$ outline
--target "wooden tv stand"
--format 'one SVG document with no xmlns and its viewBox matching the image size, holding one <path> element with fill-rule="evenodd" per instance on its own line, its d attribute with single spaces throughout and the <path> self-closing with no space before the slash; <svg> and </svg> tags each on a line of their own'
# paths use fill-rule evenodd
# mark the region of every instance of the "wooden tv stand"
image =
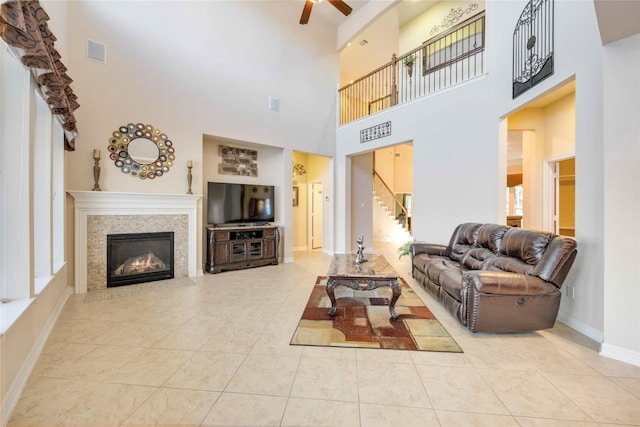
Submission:
<svg viewBox="0 0 640 427">
<path fill-rule="evenodd" d="M 205 270 L 210 273 L 218 273 L 225 271 L 257 267 L 267 265 L 278 265 L 279 231 L 277 226 L 223 226 L 219 227 L 213 226 L 207 226 L 207 258 Z"/>
</svg>

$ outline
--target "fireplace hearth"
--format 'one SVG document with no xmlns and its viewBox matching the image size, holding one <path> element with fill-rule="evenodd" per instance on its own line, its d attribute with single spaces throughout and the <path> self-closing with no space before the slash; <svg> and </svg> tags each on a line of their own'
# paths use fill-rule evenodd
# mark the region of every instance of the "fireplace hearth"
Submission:
<svg viewBox="0 0 640 427">
<path fill-rule="evenodd" d="M 157 232 L 151 233 L 107 234 L 107 288 L 174 278 L 174 232 Z"/>
</svg>

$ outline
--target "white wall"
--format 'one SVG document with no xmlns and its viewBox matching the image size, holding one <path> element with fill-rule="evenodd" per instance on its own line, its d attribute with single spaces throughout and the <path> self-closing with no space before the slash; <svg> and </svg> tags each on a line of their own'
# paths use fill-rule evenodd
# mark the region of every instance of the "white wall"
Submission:
<svg viewBox="0 0 640 427">
<path fill-rule="evenodd" d="M 605 253 L 604 276 L 604 333 L 603 354 L 640 364 L 640 263 L 640 249 L 637 243 L 640 232 L 640 128 L 640 83 L 637 78 L 640 67 L 640 34 L 626 39 L 606 45 L 603 50 L 604 84 L 604 143 L 607 148 L 604 153 L 604 185 L 605 197 L 604 224 L 606 231 L 603 242 Z"/>
<path fill-rule="evenodd" d="M 351 158 L 352 178 L 350 189 L 351 221 L 351 232 L 350 237 L 346 243 L 345 252 L 354 252 L 357 246 L 356 241 L 357 237 L 362 235 L 364 240 L 365 252 L 371 252 L 374 238 L 372 213 L 373 205 L 373 182 L 372 178 L 373 164 L 373 152 L 368 152 Z"/>
<path fill-rule="evenodd" d="M 463 85 L 386 111 L 342 127 L 338 131 L 337 162 L 344 156 L 353 155 L 364 150 L 375 150 L 391 144 L 398 144 L 413 139 L 413 173 L 414 209 L 412 223 L 415 238 L 443 242 L 448 240 L 455 226 L 461 222 L 470 221 L 497 221 L 498 192 L 497 187 L 499 168 L 497 156 L 498 144 L 498 133 L 497 120 L 491 121 L 478 114 L 464 114 L 464 106 L 473 111 L 490 111 L 491 105 L 484 101 L 491 97 L 488 78 L 480 78 L 472 83 Z M 392 121 L 392 135 L 362 144 L 359 140 L 359 130 L 388 120 Z M 345 238 L 338 235 L 336 242 L 338 250 L 345 245 Z M 337 217 L 343 216 L 339 205 Z M 464 126 L 460 126 L 460 118 L 464 117 Z M 482 165 L 482 173 L 478 173 L 478 164 Z"/>
<path fill-rule="evenodd" d="M 279 159 L 269 162 L 261 155 L 259 179 L 261 183 L 270 171 L 278 176 L 267 178 L 278 188 L 277 195 L 283 202 L 277 222 L 291 225 L 291 206 L 283 203 L 291 194 L 291 148 L 315 154 L 331 156 L 335 143 L 336 109 L 336 90 L 338 82 L 338 59 L 335 30 L 317 18 L 304 27 L 298 24 L 300 9 L 289 2 L 235 1 L 212 2 L 84 1 L 69 1 L 69 56 L 66 60 L 81 107 L 76 114 L 80 134 L 75 152 L 68 155 L 68 190 L 87 190 L 93 188 L 92 149 L 102 150 L 100 185 L 103 191 L 183 194 L 186 190 L 186 161 L 193 160 L 193 193 L 199 193 L 203 187 L 206 165 L 203 158 L 203 135 L 255 144 L 279 150 Z M 141 180 L 124 174 L 107 159 L 106 150 L 110 135 L 120 126 L 129 122 L 150 124 L 166 133 L 173 142 L 176 152 L 175 164 L 169 173 L 154 180 Z M 107 65 L 85 59 L 88 38 L 107 45 Z M 279 98 L 279 111 L 269 111 L 268 96 Z M 285 251 L 290 254 L 289 230 L 284 231 Z M 203 244 L 199 242 L 197 260 L 201 266 Z M 198 238 L 205 234 L 199 219 Z"/>
<path fill-rule="evenodd" d="M 575 114 L 576 168 L 579 179 L 576 183 L 576 236 L 579 254 L 565 285 L 576 286 L 576 299 L 563 303 L 560 318 L 571 326 L 595 339 L 602 340 L 605 329 L 603 301 L 613 296 L 603 288 L 605 259 L 621 256 L 618 249 L 606 254 L 603 249 L 604 233 L 604 197 L 603 90 L 601 46 L 593 3 L 556 0 L 555 5 L 555 74 L 515 99 L 511 98 L 513 28 L 524 7 L 522 2 L 486 1 L 487 21 L 486 76 L 437 94 L 396 107 L 342 127 L 338 130 L 336 163 L 341 170 L 337 171 L 338 187 L 350 188 L 348 181 L 350 170 L 345 157 L 402 141 L 413 140 L 414 154 L 414 235 L 416 239 L 445 243 L 457 223 L 469 221 L 504 222 L 504 178 L 506 174 L 506 158 L 503 154 L 507 128 L 501 125 L 501 118 L 508 116 L 543 94 L 576 78 Z M 359 144 L 359 130 L 388 120 L 392 121 L 392 135 L 366 144 Z M 619 308 L 615 318 L 638 323 L 638 303 L 636 299 Z M 616 340 L 616 345 L 637 351 L 635 341 Z M 619 69 L 624 55 L 614 55 L 609 70 Z M 349 234 L 337 234 L 336 242 L 337 248 L 344 248 Z M 637 262 L 623 268 L 632 277 L 638 278 Z M 338 218 L 349 213 L 341 198 L 336 209 Z M 621 234 L 608 240 L 613 248 L 623 238 Z M 613 122 L 622 124 L 631 121 L 623 116 Z M 611 327 L 624 328 L 623 322 L 614 322 Z M 627 160 L 637 167 L 637 157 Z M 626 94 L 627 99 L 637 95 Z"/>
</svg>

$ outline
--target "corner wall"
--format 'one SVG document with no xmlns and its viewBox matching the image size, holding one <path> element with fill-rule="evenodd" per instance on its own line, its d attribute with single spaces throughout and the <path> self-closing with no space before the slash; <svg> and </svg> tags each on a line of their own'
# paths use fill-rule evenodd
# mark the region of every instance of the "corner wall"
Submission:
<svg viewBox="0 0 640 427">
<path fill-rule="evenodd" d="M 605 46 L 603 51 L 604 85 L 604 143 L 607 148 L 604 153 L 604 185 L 605 197 L 604 224 L 606 231 L 603 242 L 605 255 L 604 276 L 604 341 L 602 345 L 602 354 L 640 365 L 640 264 L 640 248 L 637 243 L 640 236 L 640 143 L 638 137 L 640 133 L 640 83 L 637 76 L 640 66 L 640 34 Z"/>
</svg>

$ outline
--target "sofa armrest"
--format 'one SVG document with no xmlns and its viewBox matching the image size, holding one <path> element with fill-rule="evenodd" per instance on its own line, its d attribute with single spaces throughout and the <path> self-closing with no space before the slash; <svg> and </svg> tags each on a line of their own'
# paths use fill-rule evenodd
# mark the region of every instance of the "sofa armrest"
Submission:
<svg viewBox="0 0 640 427">
<path fill-rule="evenodd" d="M 449 247 L 440 244 L 420 243 L 411 243 L 411 251 L 412 257 L 417 255 L 421 253 L 425 253 L 431 255 L 448 256 L 450 252 Z"/>
<path fill-rule="evenodd" d="M 468 289 L 472 287 L 475 293 L 502 295 L 542 295 L 559 291 L 556 286 L 535 276 L 508 272 L 496 271 L 481 271 L 475 270 L 464 273 L 462 278 L 463 284 L 463 288 Z"/>
</svg>

